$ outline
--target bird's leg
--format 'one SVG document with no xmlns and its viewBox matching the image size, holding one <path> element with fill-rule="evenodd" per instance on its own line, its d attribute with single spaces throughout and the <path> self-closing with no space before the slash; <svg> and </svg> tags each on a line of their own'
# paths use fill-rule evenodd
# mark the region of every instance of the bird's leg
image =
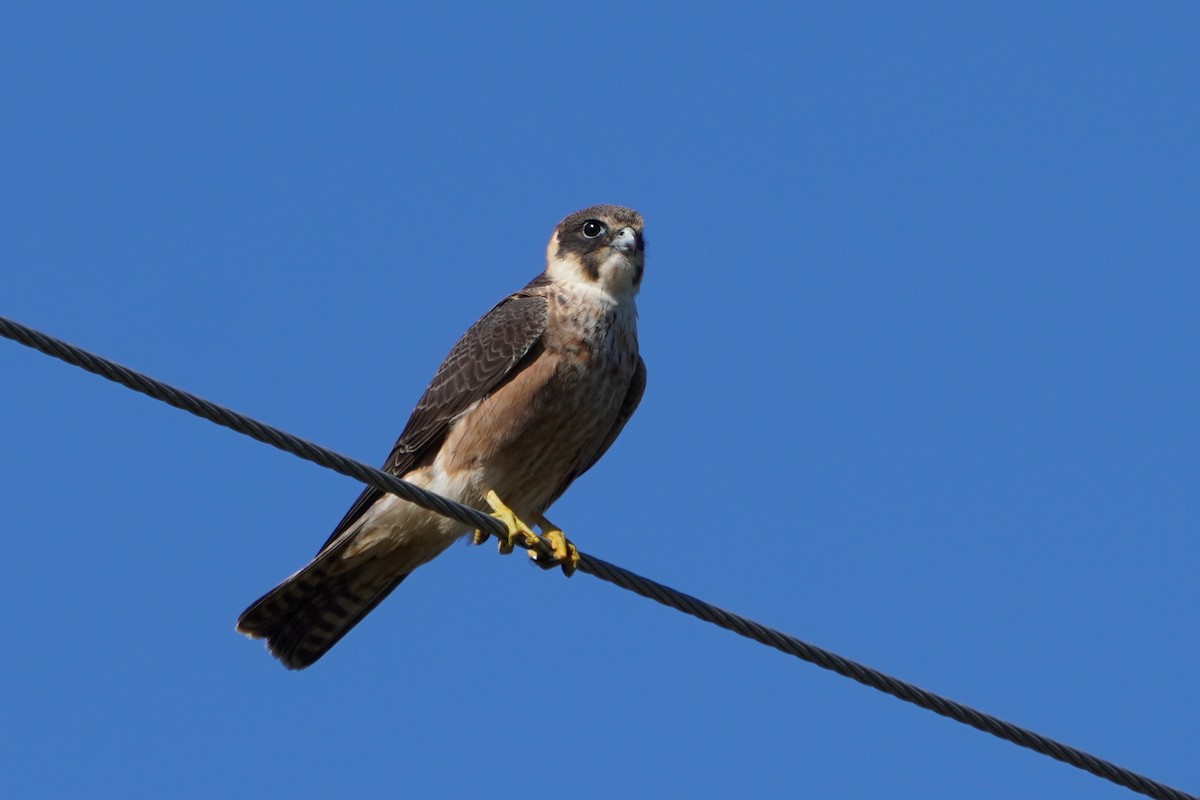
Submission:
<svg viewBox="0 0 1200 800">
<path fill-rule="evenodd" d="M 549 569 L 557 565 L 561 567 L 565 575 L 571 576 L 577 568 L 580 561 L 580 556 L 575 545 L 566 538 L 563 532 L 543 515 L 539 514 L 535 520 L 541 530 L 541 539 L 549 545 L 553 551 L 552 558 L 542 560 L 540 552 L 533 550 L 528 550 L 529 556 L 536 564 L 544 569 Z"/>
<path fill-rule="evenodd" d="M 568 577 L 575 571 L 580 559 L 577 548 L 566 538 L 562 531 L 540 514 L 534 520 L 543 533 L 539 536 L 504 503 L 494 491 L 488 491 L 485 498 L 492 509 L 492 516 L 502 522 L 507 530 L 506 535 L 499 537 L 499 553 L 510 554 L 518 543 L 525 548 L 535 564 L 545 569 L 560 566 Z M 490 536 L 487 531 L 475 530 L 472 539 L 473 544 L 481 544 Z M 550 547 L 552 554 L 545 558 L 536 548 L 540 543 Z"/>
<path fill-rule="evenodd" d="M 527 548 L 535 546 L 538 542 L 538 535 L 508 507 L 504 504 L 493 490 L 489 490 L 485 497 L 493 512 L 491 516 L 503 523 L 507 530 L 506 536 L 497 536 L 499 540 L 498 549 L 501 554 L 510 554 L 518 543 Z M 489 537 L 489 532 L 477 529 L 474 533 L 472 538 L 473 544 L 482 544 Z"/>
</svg>

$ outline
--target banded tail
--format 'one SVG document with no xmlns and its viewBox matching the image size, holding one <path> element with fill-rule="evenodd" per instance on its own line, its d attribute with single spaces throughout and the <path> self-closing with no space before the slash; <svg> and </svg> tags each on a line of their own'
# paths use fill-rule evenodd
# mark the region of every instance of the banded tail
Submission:
<svg viewBox="0 0 1200 800">
<path fill-rule="evenodd" d="M 400 584 L 412 570 L 396 574 L 395 560 L 367 558 L 346 562 L 340 558 L 343 548 L 333 547 L 319 554 L 312 562 L 251 605 L 239 618 L 236 630 L 253 638 L 267 639 L 267 649 L 289 669 L 303 669 L 317 661 Z"/>
</svg>

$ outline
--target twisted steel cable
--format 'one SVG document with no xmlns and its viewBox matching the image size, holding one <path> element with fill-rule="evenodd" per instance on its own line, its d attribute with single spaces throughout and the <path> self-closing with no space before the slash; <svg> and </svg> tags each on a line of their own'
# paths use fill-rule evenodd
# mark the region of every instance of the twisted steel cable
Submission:
<svg viewBox="0 0 1200 800">
<path fill-rule="evenodd" d="M 858 682 L 899 699 L 1075 767 L 1149 797 L 1165 800 L 1200 800 L 1188 794 L 1070 746 L 926 690 L 723 609 L 592 556 L 580 552 L 579 570 L 652 600 Z M 1 316 L 0 335 L 36 350 L 158 400 L 456 520 L 499 536 L 507 530 L 499 520 L 475 509 L 447 499 L 354 460 L 142 374 Z M 552 550 L 544 543 L 537 544 L 539 555 L 549 558 Z"/>
</svg>

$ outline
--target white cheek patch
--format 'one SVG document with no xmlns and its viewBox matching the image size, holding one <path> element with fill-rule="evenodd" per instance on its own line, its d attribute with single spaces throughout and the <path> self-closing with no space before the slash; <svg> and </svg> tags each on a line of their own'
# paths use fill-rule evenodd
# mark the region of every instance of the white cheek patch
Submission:
<svg viewBox="0 0 1200 800">
<path fill-rule="evenodd" d="M 546 273 L 552 280 L 570 283 L 580 283 L 585 284 L 589 283 L 582 263 L 574 255 L 561 258 L 557 257 L 549 258 L 547 264 Z"/>
</svg>

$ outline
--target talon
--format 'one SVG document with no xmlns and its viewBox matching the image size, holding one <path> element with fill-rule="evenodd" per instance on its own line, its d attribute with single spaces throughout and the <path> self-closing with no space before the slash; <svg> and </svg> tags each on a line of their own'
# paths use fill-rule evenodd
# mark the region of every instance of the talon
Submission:
<svg viewBox="0 0 1200 800">
<path fill-rule="evenodd" d="M 555 566 L 560 566 L 567 577 L 571 576 L 577 568 L 580 561 L 580 557 L 576 546 L 568 540 L 563 532 L 543 516 L 538 516 L 537 522 L 542 531 L 541 540 L 550 546 L 553 552 L 551 558 L 543 559 L 538 551 L 534 550 L 527 551 L 531 559 L 540 567 L 544 569 L 549 569 Z"/>
<path fill-rule="evenodd" d="M 518 545 L 526 549 L 529 556 L 537 566 L 547 570 L 559 565 L 567 576 L 572 575 L 580 563 L 580 556 L 578 550 L 555 525 L 540 514 L 534 520 L 541 530 L 541 535 L 537 534 L 506 505 L 492 489 L 484 496 L 493 512 L 491 516 L 504 524 L 507 534 L 498 537 L 498 549 L 501 554 L 510 554 Z M 486 541 L 491 533 L 478 529 L 472 535 L 472 543 L 478 545 Z M 546 556 L 538 548 L 539 544 L 551 549 L 551 554 Z"/>
<path fill-rule="evenodd" d="M 516 516 L 514 512 L 503 503 L 494 491 L 488 490 L 485 498 L 493 511 L 491 515 L 505 525 L 508 533 L 504 536 L 498 536 L 498 551 L 502 554 L 510 554 L 518 542 L 524 547 L 534 546 L 538 540 L 537 534 L 525 523 Z M 488 539 L 489 533 L 485 531 L 477 529 L 472 536 L 472 543 L 481 544 Z"/>
</svg>

